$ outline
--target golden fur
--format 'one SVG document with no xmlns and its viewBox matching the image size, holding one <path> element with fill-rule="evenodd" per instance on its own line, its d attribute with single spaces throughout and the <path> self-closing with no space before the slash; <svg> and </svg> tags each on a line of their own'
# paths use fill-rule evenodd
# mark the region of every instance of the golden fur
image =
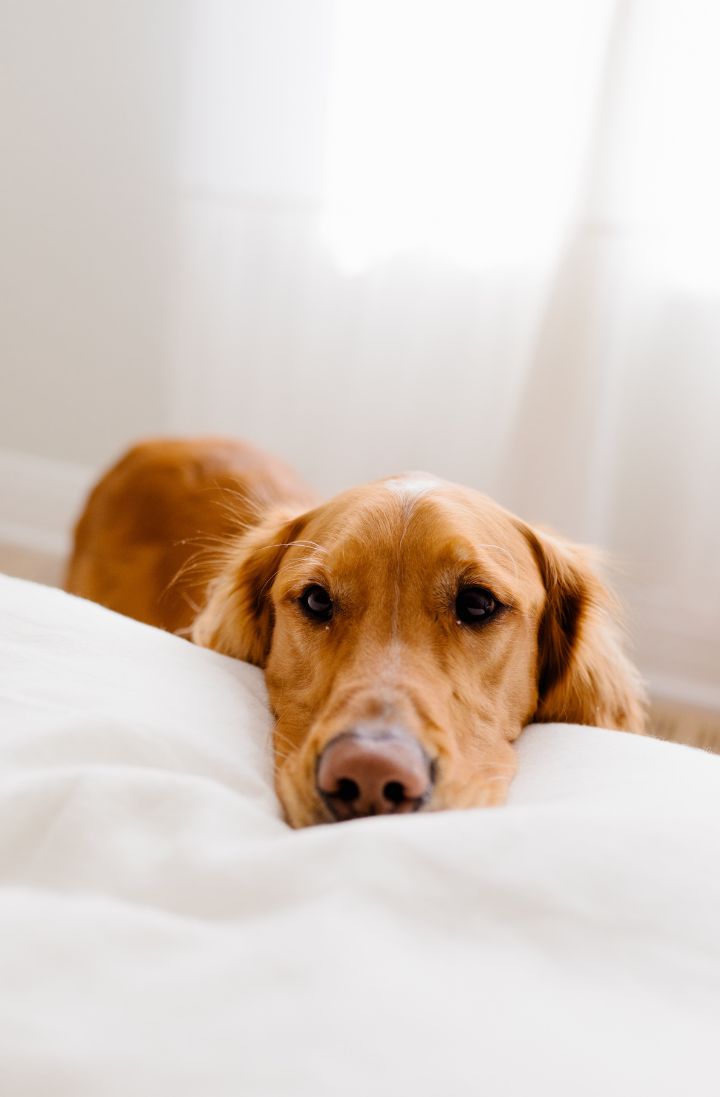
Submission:
<svg viewBox="0 0 720 1097">
<path fill-rule="evenodd" d="M 644 725 L 643 695 L 636 673 L 622 651 L 614 601 L 596 573 L 589 551 L 534 529 L 474 490 L 412 474 L 354 488 L 322 504 L 278 462 L 238 442 L 202 440 L 148 442 L 135 447 L 96 487 L 79 522 L 67 589 L 162 628 L 188 632 L 195 642 L 263 667 L 275 720 L 276 787 L 290 824 L 299 827 L 331 818 L 314 785 L 317 761 L 326 743 L 349 728 L 380 719 L 415 735 L 432 762 L 436 781 L 429 809 L 502 804 L 517 766 L 513 744 L 525 725 L 534 721 L 562 721 L 642 732 Z M 458 589 L 469 584 L 489 589 L 503 608 L 481 627 L 460 623 L 454 608 Z M 328 623 L 307 619 L 298 600 L 312 583 L 332 594 L 334 611 Z M 193 561 L 201 542 L 215 544 L 210 580 Z"/>
</svg>

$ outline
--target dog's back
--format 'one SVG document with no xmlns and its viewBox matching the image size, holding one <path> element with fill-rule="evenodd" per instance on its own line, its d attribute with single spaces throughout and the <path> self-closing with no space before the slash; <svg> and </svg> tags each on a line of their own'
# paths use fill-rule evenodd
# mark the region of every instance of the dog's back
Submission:
<svg viewBox="0 0 720 1097">
<path fill-rule="evenodd" d="M 179 633 L 188 630 L 203 602 L 207 582 L 214 572 L 213 559 L 227 539 L 253 522 L 269 507 L 283 501 L 313 502 L 312 494 L 285 465 L 248 444 L 229 439 L 157 440 L 137 443 L 103 476 L 91 493 L 75 528 L 74 543 L 65 584 L 67 590 L 149 624 Z"/>
</svg>

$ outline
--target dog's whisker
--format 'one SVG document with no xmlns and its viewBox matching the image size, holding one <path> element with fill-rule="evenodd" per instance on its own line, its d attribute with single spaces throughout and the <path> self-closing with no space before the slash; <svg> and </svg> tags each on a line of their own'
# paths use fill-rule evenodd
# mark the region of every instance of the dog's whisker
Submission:
<svg viewBox="0 0 720 1097">
<path fill-rule="evenodd" d="M 272 734 L 273 741 L 287 746 L 292 750 L 296 748 L 297 744 L 292 741 L 288 736 L 281 732 L 276 727 Z"/>
</svg>

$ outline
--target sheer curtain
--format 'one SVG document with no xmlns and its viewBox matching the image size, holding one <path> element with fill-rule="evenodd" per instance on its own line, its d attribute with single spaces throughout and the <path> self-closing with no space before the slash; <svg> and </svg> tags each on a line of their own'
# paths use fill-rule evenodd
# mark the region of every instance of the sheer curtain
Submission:
<svg viewBox="0 0 720 1097">
<path fill-rule="evenodd" d="M 657 687 L 720 706 L 720 514 L 720 243 L 717 207 L 720 184 L 718 128 L 720 11 L 701 0 L 506 0 L 501 4 L 479 0 L 199 0 L 190 6 L 171 320 L 172 428 L 239 432 L 283 453 L 325 491 L 407 467 L 423 467 L 488 491 L 525 516 L 602 545 L 617 561 L 640 661 Z"/>
</svg>

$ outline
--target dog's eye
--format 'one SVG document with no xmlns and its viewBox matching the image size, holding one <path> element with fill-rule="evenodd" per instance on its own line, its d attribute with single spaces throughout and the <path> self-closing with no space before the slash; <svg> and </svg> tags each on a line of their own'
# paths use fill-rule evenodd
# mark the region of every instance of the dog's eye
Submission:
<svg viewBox="0 0 720 1097">
<path fill-rule="evenodd" d="M 302 610 L 307 617 L 313 620 L 325 622 L 331 620 L 333 613 L 333 601 L 328 591 L 318 584 L 313 584 L 306 587 L 299 599 L 299 603 Z"/>
<path fill-rule="evenodd" d="M 455 612 L 458 622 L 474 625 L 485 622 L 497 612 L 499 605 L 492 593 L 486 589 L 478 586 L 468 586 L 460 589 L 457 595 L 455 607 Z"/>
</svg>

